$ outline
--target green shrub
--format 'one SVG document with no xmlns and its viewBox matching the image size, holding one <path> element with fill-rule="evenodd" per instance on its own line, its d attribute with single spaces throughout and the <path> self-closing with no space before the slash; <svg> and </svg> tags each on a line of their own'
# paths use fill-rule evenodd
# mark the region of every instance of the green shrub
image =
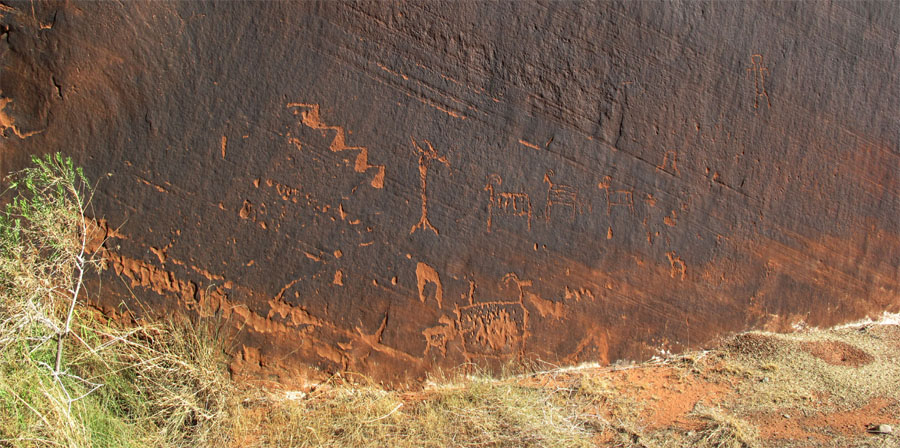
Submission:
<svg viewBox="0 0 900 448">
<path fill-rule="evenodd" d="M 131 446 L 208 446 L 219 435 L 212 430 L 227 420 L 226 404 L 231 390 L 221 366 L 221 350 L 210 344 L 211 338 L 183 325 L 155 325 L 125 328 L 108 321 L 82 303 L 85 276 L 101 261 L 89 254 L 92 224 L 84 215 L 90 203 L 91 188 L 81 170 L 69 158 L 59 154 L 33 159 L 33 166 L 11 176 L 9 192 L 16 194 L 0 213 L 0 446 L 126 447 Z"/>
</svg>

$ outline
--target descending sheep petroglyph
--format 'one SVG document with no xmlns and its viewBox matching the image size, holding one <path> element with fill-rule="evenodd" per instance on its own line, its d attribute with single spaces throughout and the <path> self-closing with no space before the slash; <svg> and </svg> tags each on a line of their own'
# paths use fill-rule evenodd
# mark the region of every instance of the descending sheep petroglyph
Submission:
<svg viewBox="0 0 900 448">
<path fill-rule="evenodd" d="M 358 152 L 354 165 L 354 171 L 358 173 L 365 173 L 371 170 L 376 171 L 370 183 L 373 188 L 380 189 L 384 187 L 385 165 L 371 165 L 368 160 L 368 148 L 360 146 L 347 146 L 346 141 L 346 132 L 343 127 L 328 124 L 320 117 L 320 106 L 316 104 L 296 103 L 288 103 L 287 107 L 294 110 L 294 114 L 300 114 L 302 124 L 310 128 L 320 130 L 323 134 L 327 131 L 334 131 L 334 136 L 328 150 L 336 153 L 349 150 Z M 300 148 L 299 142 L 291 138 L 291 143 Z"/>
</svg>

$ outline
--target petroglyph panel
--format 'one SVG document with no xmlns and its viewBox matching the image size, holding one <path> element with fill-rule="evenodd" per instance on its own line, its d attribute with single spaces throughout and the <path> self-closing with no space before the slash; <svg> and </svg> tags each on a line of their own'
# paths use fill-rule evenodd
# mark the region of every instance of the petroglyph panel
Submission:
<svg viewBox="0 0 900 448">
<path fill-rule="evenodd" d="M 74 156 L 98 186 L 92 204 L 108 268 L 91 281 L 96 304 L 110 313 L 184 314 L 223 321 L 230 336 L 233 374 L 300 382 L 350 370 L 394 385 L 469 363 L 493 367 L 515 360 L 561 363 L 639 359 L 701 345 L 722 334 L 753 328 L 785 331 L 800 320 L 819 327 L 900 308 L 900 126 L 896 47 L 900 15 L 890 2 L 817 4 L 708 2 L 666 5 L 637 2 L 214 2 L 74 3 L 10 2 L 0 15 L 0 172 L 22 169 L 32 154 L 59 150 Z"/>
</svg>

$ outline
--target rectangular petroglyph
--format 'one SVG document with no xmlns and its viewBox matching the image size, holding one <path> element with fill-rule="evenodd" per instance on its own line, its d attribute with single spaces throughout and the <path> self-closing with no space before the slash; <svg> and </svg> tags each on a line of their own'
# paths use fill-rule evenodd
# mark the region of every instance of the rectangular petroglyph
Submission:
<svg viewBox="0 0 900 448">
<path fill-rule="evenodd" d="M 524 322 L 524 310 L 519 303 L 487 303 L 467 306 L 459 309 L 459 328 L 467 353 L 474 355 L 502 356 L 519 353 L 522 349 L 525 335 Z"/>
</svg>

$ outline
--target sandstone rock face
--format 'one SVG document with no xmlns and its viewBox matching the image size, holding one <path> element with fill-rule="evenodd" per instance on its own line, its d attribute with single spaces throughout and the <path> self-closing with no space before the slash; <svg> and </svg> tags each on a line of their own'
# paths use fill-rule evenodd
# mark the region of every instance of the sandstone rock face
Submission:
<svg viewBox="0 0 900 448">
<path fill-rule="evenodd" d="M 649 2 L 597 3 L 553 2 L 206 2 L 3 2 L 0 6 L 0 171 L 23 168 L 31 154 L 60 150 L 74 157 L 98 183 L 92 210 L 108 238 L 103 249 L 110 267 L 101 276 L 101 306 L 162 314 L 178 311 L 212 320 L 226 328 L 235 373 L 291 379 L 317 379 L 337 371 L 363 372 L 390 384 L 419 379 L 428 372 L 469 362 L 489 366 L 527 358 L 555 363 L 608 362 L 698 346 L 721 334 L 751 328 L 786 330 L 794 324 L 826 325 L 900 308 L 900 10 L 891 2 L 689 2 L 677 5 Z"/>
</svg>

